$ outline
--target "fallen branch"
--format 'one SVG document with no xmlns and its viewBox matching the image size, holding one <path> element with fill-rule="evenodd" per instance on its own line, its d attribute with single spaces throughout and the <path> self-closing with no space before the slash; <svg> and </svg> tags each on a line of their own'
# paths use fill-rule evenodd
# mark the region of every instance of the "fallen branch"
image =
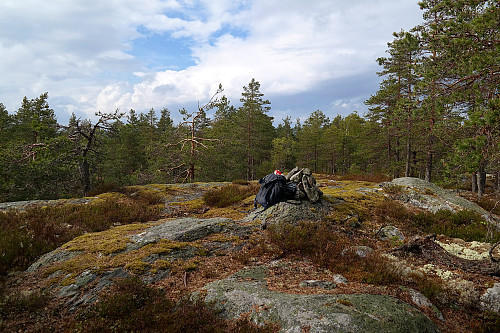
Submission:
<svg viewBox="0 0 500 333">
<path fill-rule="evenodd" d="M 492 255 L 493 250 L 500 244 L 500 241 L 493 245 L 489 252 L 490 260 L 486 259 L 482 260 L 470 260 L 458 257 L 448 252 L 435 242 L 435 235 L 425 236 L 427 237 L 416 236 L 407 243 L 392 250 L 391 253 L 401 253 L 420 258 L 431 263 L 441 265 L 453 269 L 460 269 L 465 272 L 479 274 L 495 276 L 500 277 L 500 264 L 498 264 L 498 260 L 494 259 Z"/>
</svg>

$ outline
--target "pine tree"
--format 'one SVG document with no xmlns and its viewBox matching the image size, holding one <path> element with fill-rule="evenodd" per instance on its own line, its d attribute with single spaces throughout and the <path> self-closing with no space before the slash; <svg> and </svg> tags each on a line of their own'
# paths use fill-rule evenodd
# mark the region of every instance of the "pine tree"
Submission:
<svg viewBox="0 0 500 333">
<path fill-rule="evenodd" d="M 412 176 L 414 169 L 412 162 L 416 153 L 414 145 L 416 146 L 415 137 L 420 125 L 419 120 L 418 109 L 420 96 L 416 88 L 421 78 L 418 68 L 422 60 L 422 50 L 419 37 L 415 32 L 401 32 L 393 34 L 395 38 L 393 42 L 388 43 L 390 57 L 377 59 L 379 64 L 384 69 L 378 74 L 387 78 L 380 84 L 380 90 L 365 103 L 372 105 L 370 118 L 381 121 L 381 125 L 386 126 L 386 131 L 388 136 L 394 135 L 396 139 L 395 147 L 391 147 L 392 142 L 388 140 L 387 145 L 390 156 L 391 150 L 395 148 L 396 168 L 401 160 L 400 151 L 400 140 L 405 141 L 405 176 Z M 394 175 L 400 174 L 396 169 Z"/>
<path fill-rule="evenodd" d="M 260 92 L 260 83 L 253 78 L 248 85 L 243 87 L 242 98 L 239 100 L 244 104 L 238 110 L 234 121 L 239 125 L 237 140 L 245 146 L 246 174 L 246 179 L 251 180 L 256 179 L 259 165 L 262 170 L 258 173 L 263 174 L 272 167 L 269 162 L 272 146 L 272 141 L 274 137 L 274 128 L 272 124 L 273 118 L 266 115 L 270 108 L 270 101 L 263 99 L 264 94 Z"/>
<path fill-rule="evenodd" d="M 466 118 L 465 125 L 470 135 L 457 142 L 456 151 L 462 158 L 463 164 L 468 166 L 467 171 L 476 171 L 480 180 L 478 186 L 479 196 L 484 190 L 485 172 L 491 160 L 496 156 L 500 133 L 498 129 L 500 100 L 498 89 L 500 82 L 500 51 L 498 47 L 500 18 L 500 2 L 492 0 L 462 1 L 448 1 L 427 0 L 419 2 L 427 24 L 421 26 L 427 49 L 432 53 L 433 62 L 432 67 L 432 82 L 436 84 L 434 98 L 439 98 L 449 109 L 461 111 Z"/>
<path fill-rule="evenodd" d="M 323 141 L 325 128 L 329 124 L 329 120 L 323 112 L 319 110 L 317 110 L 310 115 L 306 120 L 302 128 L 297 137 L 298 141 L 297 144 L 298 164 L 305 165 L 315 172 L 319 171 L 323 161 L 325 159 L 324 152 L 324 148 L 325 142 Z"/>
<path fill-rule="evenodd" d="M 47 101 L 48 97 L 48 93 L 46 92 L 37 98 L 29 100 L 25 96 L 22 102 L 22 106 L 18 110 L 14 116 L 16 130 L 17 139 L 28 144 L 33 144 L 45 141 L 43 140 L 54 138 L 57 134 L 57 121 L 53 109 L 50 108 Z"/>
</svg>

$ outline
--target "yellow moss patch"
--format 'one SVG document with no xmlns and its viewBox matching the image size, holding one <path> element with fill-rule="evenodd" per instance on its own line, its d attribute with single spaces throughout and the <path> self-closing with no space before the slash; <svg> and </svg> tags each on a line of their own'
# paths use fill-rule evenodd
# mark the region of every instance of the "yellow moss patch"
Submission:
<svg viewBox="0 0 500 333">
<path fill-rule="evenodd" d="M 146 245 L 138 249 L 126 252 L 117 253 L 126 249 L 127 243 L 133 242 L 125 236 L 136 233 L 158 223 L 148 223 L 122 226 L 98 233 L 89 234 L 79 237 L 72 241 L 66 244 L 63 248 L 69 251 L 82 251 L 82 253 L 73 258 L 63 262 L 56 263 L 45 270 L 44 274 L 45 278 L 55 272 L 60 271 L 65 274 L 72 274 L 76 276 L 87 270 L 94 272 L 103 272 L 107 270 L 116 268 L 123 267 L 137 274 L 142 269 L 147 269 L 148 263 L 140 264 L 144 259 L 153 254 L 167 254 L 174 250 L 179 250 L 189 245 L 189 243 L 183 242 L 179 242 L 163 239 L 157 242 Z M 194 244 L 191 246 L 200 247 L 200 245 Z"/>
<path fill-rule="evenodd" d="M 182 269 L 186 271 L 193 271 L 197 269 L 199 264 L 199 261 L 197 260 L 187 261 L 183 266 Z"/>
<path fill-rule="evenodd" d="M 152 264 L 151 269 L 153 273 L 155 273 L 159 270 L 165 270 L 170 269 L 172 265 L 169 261 L 161 260 L 157 260 Z"/>
<path fill-rule="evenodd" d="M 96 196 L 93 202 L 100 201 L 111 200 L 109 199 L 120 201 L 120 199 L 127 199 L 127 196 L 124 194 L 116 192 L 106 192 L 108 193 L 103 193 Z"/>
<path fill-rule="evenodd" d="M 213 234 L 203 239 L 206 241 L 211 242 L 228 242 L 239 243 L 242 241 L 241 240 L 238 236 L 234 236 L 225 234 L 219 234 Z"/>
<path fill-rule="evenodd" d="M 245 217 L 246 215 L 245 210 L 243 209 L 239 209 L 242 207 L 229 206 L 231 207 L 217 208 L 211 208 L 206 212 L 202 214 L 197 214 L 201 218 L 206 218 L 219 217 L 230 218 L 234 220 L 239 220 Z M 238 209 L 242 210 L 243 211 L 238 211 Z"/>
<path fill-rule="evenodd" d="M 202 208 L 203 208 L 204 204 L 203 199 L 199 198 L 192 200 L 183 202 L 178 205 L 185 207 L 190 211 L 198 210 Z"/>
<path fill-rule="evenodd" d="M 368 214 L 370 210 L 382 201 L 386 199 L 384 195 L 378 192 L 373 192 L 364 189 L 378 189 L 374 183 L 362 181 L 336 181 L 332 182 L 328 182 L 329 187 L 322 187 L 321 189 L 325 195 L 330 196 L 333 198 L 334 208 L 328 217 L 335 220 L 342 220 L 353 214 L 362 215 Z"/>
<path fill-rule="evenodd" d="M 62 248 L 69 251 L 83 251 L 87 252 L 100 253 L 103 255 L 107 255 L 125 250 L 127 244 L 131 240 L 125 236 L 136 233 L 149 227 L 154 224 L 148 223 L 144 224 L 131 224 L 117 227 L 101 232 L 84 234 L 65 244 Z"/>
<path fill-rule="evenodd" d="M 60 283 L 63 286 L 68 286 L 75 283 L 76 281 L 76 275 L 74 274 L 70 274 L 65 277 L 64 277 Z"/>
<path fill-rule="evenodd" d="M 148 263 L 142 261 L 136 260 L 125 265 L 124 268 L 131 272 L 131 273 L 139 275 L 142 274 L 148 269 L 149 265 Z"/>
</svg>

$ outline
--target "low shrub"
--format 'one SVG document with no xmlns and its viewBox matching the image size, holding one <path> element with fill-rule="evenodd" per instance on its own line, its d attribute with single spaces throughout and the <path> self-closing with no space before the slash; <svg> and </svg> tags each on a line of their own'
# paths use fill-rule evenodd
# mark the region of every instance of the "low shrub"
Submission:
<svg viewBox="0 0 500 333">
<path fill-rule="evenodd" d="M 7 295 L 0 293 L 0 318 L 6 318 L 14 314 L 29 313 L 34 313 L 40 311 L 48 304 L 49 298 L 48 296 L 42 293 L 38 292 L 25 293 L 17 292 L 13 294 Z"/>
<path fill-rule="evenodd" d="M 446 210 L 440 210 L 434 213 L 430 212 L 420 212 L 410 216 L 410 220 L 413 225 L 423 232 L 428 233 L 442 234 L 454 238 L 460 238 L 466 241 L 471 241 L 494 242 L 500 240 L 500 234 L 489 229 L 486 223 L 479 213 L 471 210 L 464 210 L 453 212 Z"/>
<path fill-rule="evenodd" d="M 209 206 L 221 208 L 230 206 L 231 205 L 237 203 L 246 198 L 253 195 L 256 195 L 260 188 L 260 184 L 253 184 L 249 183 L 251 184 L 245 185 L 231 184 L 223 186 L 219 188 L 212 189 L 204 193 L 203 197 L 203 201 Z"/>
<path fill-rule="evenodd" d="M 157 204 L 162 195 L 151 194 L 147 191 L 138 192 L 134 195 L 112 194 L 85 204 L 61 204 L 29 208 L 24 211 L 0 211 L 0 266 L 0 275 L 4 275 L 13 270 L 21 270 L 27 267 L 39 257 L 78 236 L 86 232 L 95 232 L 105 230 L 115 225 L 119 225 L 156 220 L 162 216 L 162 207 Z"/>
<path fill-rule="evenodd" d="M 480 214 L 472 210 L 462 210 L 455 212 L 447 210 L 440 210 L 434 213 L 428 211 L 412 212 L 402 205 L 392 201 L 384 201 L 377 205 L 373 210 L 373 217 L 379 224 L 392 224 L 405 227 L 415 233 L 434 234 L 440 234 L 455 238 L 460 238 L 466 241 L 470 241 L 495 242 L 500 240 L 500 233 L 489 228 L 487 223 Z"/>
<path fill-rule="evenodd" d="M 390 194 L 395 195 L 399 194 L 403 192 L 403 186 L 399 185 L 386 185 L 388 186 L 384 186 L 383 189 L 384 192 Z"/>
<path fill-rule="evenodd" d="M 303 222 L 297 225 L 283 224 L 273 225 L 268 228 L 270 240 L 283 251 L 283 255 L 294 254 L 307 257 L 316 264 L 331 271 L 341 273 L 351 280 L 376 285 L 405 285 L 419 290 L 431 299 L 436 299 L 437 295 L 444 292 L 444 287 L 438 282 L 417 276 L 408 278 L 392 262 L 377 251 L 370 252 L 363 257 L 356 253 L 356 244 L 370 245 L 368 239 L 353 239 L 341 232 L 335 231 L 332 226 L 325 223 Z"/>
<path fill-rule="evenodd" d="M 498 200 L 490 198 L 483 196 L 483 197 L 477 200 L 476 203 L 483 208 L 488 211 L 494 214 L 499 215 L 500 215 L 500 200 Z"/>
<path fill-rule="evenodd" d="M 477 333 L 497 333 L 500 326 L 500 314 L 493 312 L 487 311 L 476 316 L 475 320 L 473 323 L 473 327 L 472 332 Z"/>
<path fill-rule="evenodd" d="M 220 318 L 212 307 L 205 305 L 202 301 L 194 302 L 185 299 L 177 303 L 167 298 L 166 293 L 145 284 L 138 278 L 129 278 L 125 279 L 118 279 L 110 290 L 99 299 L 97 306 L 89 308 L 80 312 L 76 321 L 70 324 L 70 331 L 77 332 L 191 332 L 275 332 L 278 328 L 274 325 L 268 325 L 261 328 L 244 318 L 237 321 L 228 321 Z"/>
</svg>

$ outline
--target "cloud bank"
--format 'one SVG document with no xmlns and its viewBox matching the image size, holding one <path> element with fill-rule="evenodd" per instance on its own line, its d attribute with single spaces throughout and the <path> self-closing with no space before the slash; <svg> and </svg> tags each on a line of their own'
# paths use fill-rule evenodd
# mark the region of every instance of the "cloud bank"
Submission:
<svg viewBox="0 0 500 333">
<path fill-rule="evenodd" d="M 330 116 L 365 110 L 362 102 L 377 90 L 376 58 L 383 56 L 393 31 L 408 30 L 421 22 L 421 15 L 416 0 L 389 0 L 313 1 L 289 0 L 282 1 L 248 0 L 150 0 L 144 1 L 122 0 L 53 0 L 44 2 L 3 0 L 0 4 L 0 72 L 0 100 L 12 113 L 19 107 L 23 97 L 34 98 L 45 91 L 49 91 L 49 103 L 61 119 L 66 119 L 72 111 L 86 118 L 99 111 L 110 112 L 119 107 L 123 112 L 132 108 L 138 111 L 168 107 L 174 115 L 178 108 L 189 107 L 207 101 L 221 82 L 225 95 L 237 106 L 243 88 L 253 77 L 261 83 L 261 90 L 271 102 L 272 113 L 279 121 L 283 116 L 304 117 L 319 108 Z"/>
</svg>

